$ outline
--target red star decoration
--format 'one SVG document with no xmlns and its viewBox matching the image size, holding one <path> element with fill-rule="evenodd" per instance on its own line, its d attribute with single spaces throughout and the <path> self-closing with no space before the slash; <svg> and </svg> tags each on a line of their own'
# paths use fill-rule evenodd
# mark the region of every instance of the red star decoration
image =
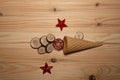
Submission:
<svg viewBox="0 0 120 80">
<path fill-rule="evenodd" d="M 46 62 L 45 65 L 39 68 L 43 70 L 43 74 L 45 74 L 47 72 L 51 74 L 51 71 L 50 70 L 54 67 L 52 66 L 48 66 L 48 64 Z"/>
<path fill-rule="evenodd" d="M 65 23 L 65 19 L 63 20 L 58 19 L 58 25 L 57 23 L 56 27 L 59 27 L 61 31 L 62 31 L 64 27 L 68 27 L 67 26 Z"/>
</svg>

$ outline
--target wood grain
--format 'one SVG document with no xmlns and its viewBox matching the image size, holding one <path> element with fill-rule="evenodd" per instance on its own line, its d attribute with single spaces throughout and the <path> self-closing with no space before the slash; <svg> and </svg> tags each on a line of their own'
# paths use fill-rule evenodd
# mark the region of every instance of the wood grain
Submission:
<svg viewBox="0 0 120 80">
<path fill-rule="evenodd" d="M 62 80 L 60 79 L 67 80 L 71 79 L 80 80 L 88 80 L 88 76 L 92 74 L 95 75 L 97 80 L 119 80 L 119 77 L 120 75 L 118 75 L 120 71 L 120 66 L 119 64 L 115 65 L 117 64 L 80 64 L 75 62 L 73 63 L 69 62 L 65 63 L 62 62 L 58 63 L 54 63 L 56 64 L 50 63 L 48 64 L 55 66 L 51 71 L 52 71 L 52 75 L 48 75 L 50 74 L 43 75 L 41 74 L 42 72 L 39 68 L 40 65 L 41 67 L 41 63 L 0 63 L 0 65 L 2 69 L 1 71 L 0 69 L 0 74 L 2 79 L 5 80 L 9 79 L 16 80 L 32 80 L 30 79 L 35 80 L 33 79 L 38 80 Z M 63 71 L 65 72 L 62 72 Z"/>
<path fill-rule="evenodd" d="M 120 24 L 120 1 L 118 0 L 0 0 L 0 80 L 89 80 L 89 76 L 91 75 L 95 75 L 96 79 L 99 80 L 120 80 Z M 59 51 L 55 51 L 50 54 L 39 55 L 36 50 L 31 48 L 29 43 L 32 38 L 35 37 L 40 37 L 49 33 L 53 33 L 56 37 L 62 38 L 66 35 L 67 36 L 75 37 L 74 36 L 77 31 L 79 31 L 83 32 L 85 36 L 84 39 L 94 41 L 100 41 L 104 42 L 104 45 L 100 47 L 79 52 L 69 55 L 65 56 L 62 51 L 58 52 Z M 47 74 L 43 75 L 41 70 L 38 68 L 44 64 L 46 62 L 54 67 L 52 70 L 52 74 Z M 57 18 L 63 19 L 65 18 L 66 19 L 66 23 L 68 27 L 63 29 L 61 33 L 60 29 L 55 27 L 57 23 Z M 54 63 L 53 63 L 49 60 L 52 58 L 56 58 L 58 62 Z"/>
</svg>

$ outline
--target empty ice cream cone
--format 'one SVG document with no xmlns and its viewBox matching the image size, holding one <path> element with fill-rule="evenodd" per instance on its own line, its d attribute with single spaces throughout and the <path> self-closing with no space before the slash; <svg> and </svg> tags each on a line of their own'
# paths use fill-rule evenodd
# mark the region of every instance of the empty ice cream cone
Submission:
<svg viewBox="0 0 120 80">
<path fill-rule="evenodd" d="M 65 36 L 64 39 L 64 46 L 63 51 L 65 55 L 71 53 L 79 51 L 88 49 L 100 46 L 102 45 L 102 42 L 94 42 L 80 39 L 73 38 L 71 37 Z"/>
</svg>

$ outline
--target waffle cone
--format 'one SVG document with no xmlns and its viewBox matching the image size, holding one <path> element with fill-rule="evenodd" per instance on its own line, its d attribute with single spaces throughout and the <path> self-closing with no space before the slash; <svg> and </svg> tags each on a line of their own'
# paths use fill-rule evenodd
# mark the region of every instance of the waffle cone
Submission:
<svg viewBox="0 0 120 80">
<path fill-rule="evenodd" d="M 63 42 L 64 40 L 64 46 L 63 51 L 65 55 L 71 53 L 79 51 L 88 49 L 100 46 L 103 44 L 100 42 L 94 42 L 80 39 L 73 38 L 71 37 L 65 36 Z"/>
</svg>

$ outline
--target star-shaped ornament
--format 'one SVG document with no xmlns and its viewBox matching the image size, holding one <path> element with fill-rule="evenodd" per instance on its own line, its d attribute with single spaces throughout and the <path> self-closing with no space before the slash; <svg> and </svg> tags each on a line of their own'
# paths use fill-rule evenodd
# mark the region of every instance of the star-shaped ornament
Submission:
<svg viewBox="0 0 120 80">
<path fill-rule="evenodd" d="M 50 75 L 51 73 L 51 71 L 50 70 L 54 67 L 52 66 L 48 66 L 48 64 L 46 62 L 45 65 L 39 68 L 43 70 L 43 74 L 45 74 L 47 71 Z"/>
<path fill-rule="evenodd" d="M 62 31 L 64 27 L 68 27 L 67 26 L 65 23 L 65 19 L 63 20 L 58 19 L 58 25 L 57 23 L 56 27 L 59 27 L 61 31 Z"/>
</svg>

